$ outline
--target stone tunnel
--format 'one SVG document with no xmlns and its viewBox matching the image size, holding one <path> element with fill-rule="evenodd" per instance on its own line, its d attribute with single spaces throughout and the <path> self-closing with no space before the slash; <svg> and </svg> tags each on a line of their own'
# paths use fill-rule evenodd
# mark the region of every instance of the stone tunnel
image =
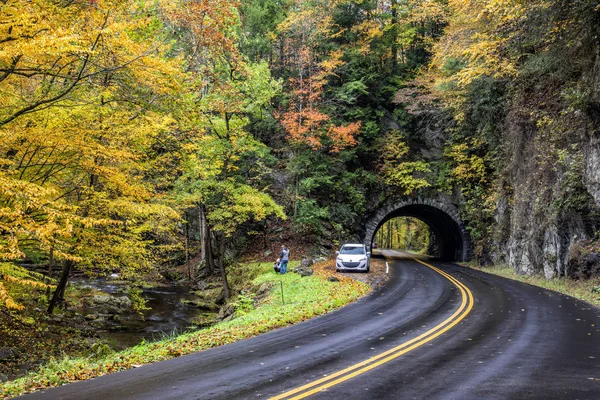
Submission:
<svg viewBox="0 0 600 400">
<path fill-rule="evenodd" d="M 363 242 L 370 248 L 377 231 L 384 223 L 393 218 L 400 217 L 411 217 L 419 219 L 428 225 L 437 245 L 436 257 L 445 261 L 468 261 L 472 254 L 472 246 L 470 236 L 464 224 L 460 218 L 457 207 L 446 199 L 412 198 L 408 198 L 389 203 L 380 208 L 367 219 L 361 237 Z"/>
</svg>

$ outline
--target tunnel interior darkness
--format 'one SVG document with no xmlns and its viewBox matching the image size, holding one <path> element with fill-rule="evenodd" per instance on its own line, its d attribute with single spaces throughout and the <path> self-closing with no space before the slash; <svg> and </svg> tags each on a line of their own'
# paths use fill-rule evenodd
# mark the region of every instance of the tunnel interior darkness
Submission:
<svg viewBox="0 0 600 400">
<path fill-rule="evenodd" d="M 460 261 L 465 260 L 466 256 L 465 251 L 465 241 L 464 234 L 457 222 L 449 215 L 444 211 L 428 205 L 417 204 L 413 205 L 406 205 L 390 213 L 380 221 L 369 240 L 369 247 L 374 239 L 375 235 L 384 223 L 396 217 L 412 217 L 420 220 L 427 224 L 435 238 L 432 238 L 437 244 L 436 254 L 430 254 L 442 260 L 447 261 Z"/>
</svg>

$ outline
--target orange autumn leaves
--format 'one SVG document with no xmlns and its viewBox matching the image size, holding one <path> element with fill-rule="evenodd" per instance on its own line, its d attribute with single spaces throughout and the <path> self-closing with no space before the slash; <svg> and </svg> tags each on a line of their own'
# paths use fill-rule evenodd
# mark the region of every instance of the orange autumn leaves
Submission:
<svg viewBox="0 0 600 400">
<path fill-rule="evenodd" d="M 165 13 L 171 21 L 175 22 L 179 28 L 185 30 L 185 38 L 189 43 L 191 52 L 188 58 L 188 69 L 193 70 L 201 70 L 206 74 L 211 75 L 213 65 L 206 61 L 220 56 L 227 57 L 232 64 L 240 63 L 241 58 L 237 48 L 235 29 L 238 23 L 238 14 L 239 0 L 196 0 L 194 1 L 186 1 L 162 2 Z"/>
<path fill-rule="evenodd" d="M 332 143 L 330 148 L 331 152 L 338 152 L 343 148 L 351 146 L 357 143 L 355 136 L 359 131 L 361 126 L 360 122 L 351 123 L 345 126 L 341 125 L 337 126 L 333 124 L 329 123 L 331 118 L 327 115 L 312 107 L 298 112 L 291 111 L 284 113 L 281 118 L 282 123 L 288 134 L 291 141 L 299 143 L 304 143 L 314 149 L 322 148 L 324 139 L 327 138 Z M 328 128 L 322 128 L 328 124 Z"/>
<path fill-rule="evenodd" d="M 323 90 L 328 81 L 336 76 L 335 71 L 344 65 L 342 50 L 318 51 L 318 43 L 332 36 L 332 22 L 322 3 L 319 6 L 304 8 L 290 14 L 286 20 L 277 27 L 282 38 L 287 56 L 285 61 L 293 75 L 289 79 L 289 100 L 281 112 L 276 115 L 280 120 L 290 140 L 295 143 L 303 143 L 316 150 L 324 148 L 334 153 L 356 144 L 356 136 L 362 127 L 360 122 L 337 125 L 332 120 L 332 116 L 324 111 Z"/>
</svg>

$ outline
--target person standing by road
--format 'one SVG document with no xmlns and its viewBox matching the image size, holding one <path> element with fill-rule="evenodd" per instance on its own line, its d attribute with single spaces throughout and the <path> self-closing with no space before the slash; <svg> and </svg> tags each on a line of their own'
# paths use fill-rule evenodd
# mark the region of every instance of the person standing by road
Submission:
<svg viewBox="0 0 600 400">
<path fill-rule="evenodd" d="M 280 274 L 285 274 L 287 270 L 287 266 L 289 258 L 289 254 L 290 252 L 286 245 L 282 245 L 281 248 L 280 261 Z"/>
</svg>

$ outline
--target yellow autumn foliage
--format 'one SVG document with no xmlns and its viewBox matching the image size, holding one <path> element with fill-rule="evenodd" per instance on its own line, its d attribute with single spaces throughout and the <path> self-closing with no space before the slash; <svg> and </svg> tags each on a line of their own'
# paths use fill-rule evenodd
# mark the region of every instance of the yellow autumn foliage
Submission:
<svg viewBox="0 0 600 400">
<path fill-rule="evenodd" d="M 26 286 L 30 288 L 44 290 L 53 287 L 51 278 L 49 279 L 38 273 L 32 272 L 11 263 L 0 263 L 0 304 L 3 304 L 7 309 L 18 310 L 24 309 L 22 305 L 16 302 L 6 289 L 6 285 L 11 285 Z"/>
<path fill-rule="evenodd" d="M 476 148 L 482 144 L 474 139 L 468 143 L 462 143 L 454 145 L 451 147 L 448 154 L 454 163 L 453 175 L 460 181 L 467 182 L 475 182 L 482 183 L 486 181 L 487 177 L 485 163 L 483 158 L 477 155 L 472 153 L 471 149 Z"/>
<path fill-rule="evenodd" d="M 0 7 L 0 201 L 0 261 L 22 261 L 33 255 L 78 263 L 78 268 L 92 270 L 120 270 L 125 277 L 139 276 L 151 269 L 162 252 L 178 248 L 173 240 L 181 214 L 167 203 L 148 176 L 155 173 L 155 147 L 162 146 L 165 134 L 197 124 L 177 114 L 188 103 L 196 101 L 197 82 L 215 82 L 213 77 L 203 76 L 207 70 L 192 65 L 191 59 L 173 41 L 173 26 L 188 30 L 196 36 L 179 41 L 199 39 L 192 45 L 200 55 L 196 59 L 209 63 L 210 58 L 233 53 L 233 23 L 237 20 L 236 3 L 228 0 L 208 2 L 173 0 L 107 0 L 68 2 L 6 0 Z M 15 267 L 3 269 L 0 295 L 5 306 L 19 308 L 8 294 L 6 284 L 42 288 L 41 277 L 21 277 Z"/>
<path fill-rule="evenodd" d="M 154 269 L 167 253 L 180 250 L 179 229 L 182 209 L 189 205 L 174 203 L 169 195 L 175 181 L 189 166 L 192 179 L 213 179 L 213 185 L 204 190 L 221 189 L 232 214 L 215 204 L 211 215 L 217 228 L 230 233 L 239 223 L 271 214 L 283 215 L 280 208 L 262 191 L 230 184 L 240 158 L 254 147 L 244 130 L 250 114 L 256 114 L 269 102 L 279 87 L 272 83 L 267 66 L 248 67 L 238 51 L 235 38 L 239 17 L 235 0 L 102 0 L 67 2 L 6 0 L 0 9 L 0 261 L 19 263 L 32 259 L 57 265 L 67 261 L 88 272 L 119 270 L 121 276 L 134 279 Z M 2 300 L 7 307 L 19 308 L 8 294 L 7 287 L 13 285 L 40 288 L 41 277 L 20 277 L 14 268 L 3 271 Z M 215 194 L 200 192 L 195 199 Z"/>
<path fill-rule="evenodd" d="M 518 67 L 517 63 L 520 55 L 511 53 L 511 43 L 518 42 L 519 26 L 525 22 L 528 14 L 534 10 L 548 7 L 548 2 L 540 1 L 527 3 L 517 0 L 449 0 L 448 5 L 448 25 L 442 38 L 433 48 L 433 58 L 429 72 L 436 90 L 451 105 L 460 105 L 461 98 L 456 94 L 475 80 L 483 76 L 499 78 L 516 76 Z M 454 64 L 455 68 L 447 68 Z"/>
</svg>

